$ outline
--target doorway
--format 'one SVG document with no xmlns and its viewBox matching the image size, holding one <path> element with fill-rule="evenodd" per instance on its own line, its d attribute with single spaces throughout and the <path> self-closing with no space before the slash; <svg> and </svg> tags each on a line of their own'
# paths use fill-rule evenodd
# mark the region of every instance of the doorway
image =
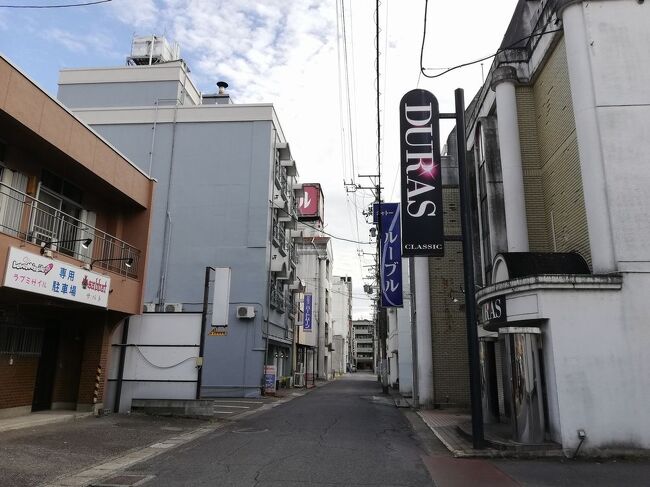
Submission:
<svg viewBox="0 0 650 487">
<path fill-rule="evenodd" d="M 59 326 L 49 326 L 44 329 L 43 344 L 39 360 L 35 384 L 32 406 L 32 412 L 51 409 L 59 343 Z"/>
</svg>

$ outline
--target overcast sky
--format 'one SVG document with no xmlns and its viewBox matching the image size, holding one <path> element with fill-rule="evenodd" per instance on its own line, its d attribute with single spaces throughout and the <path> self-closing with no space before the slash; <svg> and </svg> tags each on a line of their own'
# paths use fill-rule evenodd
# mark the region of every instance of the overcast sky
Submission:
<svg viewBox="0 0 650 487">
<path fill-rule="evenodd" d="M 343 180 L 366 186 L 371 182 L 357 175 L 377 173 L 374 24 L 374 0 L 116 0 L 93 6 L 50 9 L 0 9 L 0 51 L 50 94 L 56 95 L 58 71 L 62 68 L 124 65 L 134 35 L 160 34 L 180 44 L 181 54 L 190 67 L 193 80 L 203 92 L 214 92 L 216 81 L 226 80 L 235 103 L 273 103 L 298 165 L 301 182 L 319 182 L 324 189 L 326 232 L 349 239 L 367 241 L 369 228 L 360 212 L 374 199 L 368 191 L 345 192 Z M 453 89 L 464 88 L 468 103 L 482 84 L 481 64 L 462 69 L 434 81 L 418 76 L 424 16 L 424 0 L 382 0 L 380 8 L 380 72 L 382 139 L 382 181 L 384 201 L 399 201 L 398 160 L 398 102 L 404 93 L 417 87 L 431 90 L 440 100 L 441 111 L 453 111 Z M 482 57 L 497 50 L 513 11 L 517 0 L 430 0 L 424 60 L 424 67 L 447 67 Z M 370 302 L 363 294 L 363 276 L 368 275 L 372 257 L 357 255 L 360 247 L 371 253 L 375 247 L 334 240 L 334 273 L 353 276 L 354 318 L 370 317 Z M 5 0 L 4 5 L 48 5 L 74 3 L 78 0 Z M 451 126 L 442 126 L 442 138 L 446 138 Z M 347 82 L 345 74 L 344 52 L 347 45 Z M 347 42 L 343 43 L 343 15 Z M 489 71 L 489 61 L 485 62 L 484 71 Z"/>
</svg>

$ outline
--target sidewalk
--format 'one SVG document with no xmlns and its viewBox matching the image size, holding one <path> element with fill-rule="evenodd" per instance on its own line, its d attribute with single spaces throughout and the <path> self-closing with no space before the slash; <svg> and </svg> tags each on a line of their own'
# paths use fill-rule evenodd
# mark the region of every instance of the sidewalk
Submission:
<svg viewBox="0 0 650 487">
<path fill-rule="evenodd" d="M 476 457 L 481 458 L 564 458 L 565 456 L 559 445 L 550 443 L 534 447 L 530 447 L 506 441 L 491 432 L 489 428 L 485 429 L 486 449 L 474 449 L 471 439 L 471 417 L 467 412 L 452 410 L 419 410 L 417 413 L 438 438 L 456 458 Z"/>
</svg>

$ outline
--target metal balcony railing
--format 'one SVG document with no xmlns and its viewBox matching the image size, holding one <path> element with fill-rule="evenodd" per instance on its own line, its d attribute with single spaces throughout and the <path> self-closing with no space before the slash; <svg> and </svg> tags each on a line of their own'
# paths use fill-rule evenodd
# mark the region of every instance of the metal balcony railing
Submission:
<svg viewBox="0 0 650 487">
<path fill-rule="evenodd" d="M 287 194 L 288 188 L 288 180 L 287 176 L 286 169 L 276 162 L 275 173 L 275 180 L 276 186 L 283 192 L 281 193 Z"/>
<path fill-rule="evenodd" d="M 281 313 L 284 313 L 286 308 L 286 301 L 285 296 L 283 290 L 279 289 L 278 287 L 274 286 L 271 290 L 271 306 L 277 310 Z"/>
<path fill-rule="evenodd" d="M 66 213 L 0 182 L 0 232 L 40 245 L 46 243 L 56 247 L 57 252 L 67 255 L 89 264 L 95 261 L 94 266 L 137 279 L 141 251 L 125 242 Z M 84 239 L 92 239 L 91 244 L 85 249 L 81 244 Z M 125 263 L 129 258 L 134 260 L 130 268 L 125 267 Z"/>
<path fill-rule="evenodd" d="M 273 239 L 276 244 L 281 251 L 284 256 L 287 252 L 287 242 L 286 233 L 284 227 L 278 224 L 274 224 L 273 229 Z"/>
</svg>

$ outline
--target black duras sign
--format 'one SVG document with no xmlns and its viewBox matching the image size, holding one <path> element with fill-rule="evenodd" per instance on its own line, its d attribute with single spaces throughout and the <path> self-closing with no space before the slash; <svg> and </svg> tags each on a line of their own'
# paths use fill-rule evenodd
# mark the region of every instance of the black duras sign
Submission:
<svg viewBox="0 0 650 487">
<path fill-rule="evenodd" d="M 495 325 L 502 324 L 507 322 L 506 297 L 504 296 L 496 296 L 482 303 L 481 308 L 481 323 L 484 325 Z"/>
<path fill-rule="evenodd" d="M 401 188 L 402 228 L 402 255 L 406 257 L 417 256 L 444 256 L 444 240 L 442 194 L 442 179 L 440 147 L 439 110 L 438 102 L 434 95 L 425 90 L 417 89 L 406 93 L 400 103 Z"/>
</svg>

